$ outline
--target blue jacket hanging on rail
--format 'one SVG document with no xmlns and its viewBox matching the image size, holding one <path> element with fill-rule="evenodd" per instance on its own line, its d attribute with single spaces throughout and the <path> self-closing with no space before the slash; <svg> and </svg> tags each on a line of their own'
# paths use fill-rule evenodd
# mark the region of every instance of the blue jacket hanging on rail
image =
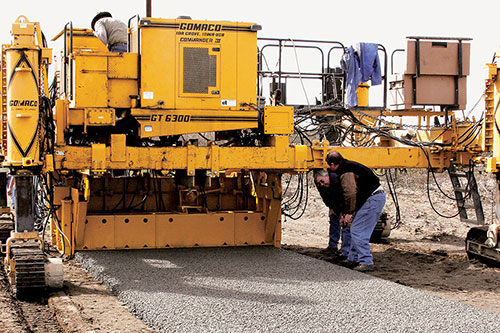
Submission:
<svg viewBox="0 0 500 333">
<path fill-rule="evenodd" d="M 360 83 L 371 80 L 372 85 L 377 85 L 381 84 L 382 79 L 381 75 L 380 62 L 378 54 L 378 44 L 372 43 L 359 43 L 355 49 L 352 45 L 346 51 L 341 61 L 341 66 L 344 70 L 346 74 L 346 91 L 345 93 L 347 106 L 354 107 L 358 105 L 356 91 Z"/>
</svg>

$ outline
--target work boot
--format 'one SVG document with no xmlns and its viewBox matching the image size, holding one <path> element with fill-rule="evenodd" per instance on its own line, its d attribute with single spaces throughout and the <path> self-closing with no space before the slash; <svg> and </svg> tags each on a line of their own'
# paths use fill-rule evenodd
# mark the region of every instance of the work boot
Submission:
<svg viewBox="0 0 500 333">
<path fill-rule="evenodd" d="M 357 266 L 352 269 L 359 272 L 365 272 L 374 271 L 374 266 L 373 264 L 371 265 L 361 264 Z"/>
<path fill-rule="evenodd" d="M 345 259 L 338 263 L 338 264 L 344 267 L 352 269 L 359 265 L 357 264 L 359 263 L 351 261 L 347 259 Z"/>
<path fill-rule="evenodd" d="M 333 255 L 330 257 L 329 257 L 326 259 L 325 260 L 331 263 L 339 265 L 342 265 L 343 262 L 347 260 L 347 257 L 341 254 L 337 255 Z"/>
<path fill-rule="evenodd" d="M 321 250 L 320 253 L 326 255 L 333 255 L 337 256 L 341 255 L 340 251 L 336 248 L 331 247 L 327 247 L 327 248 Z"/>
</svg>

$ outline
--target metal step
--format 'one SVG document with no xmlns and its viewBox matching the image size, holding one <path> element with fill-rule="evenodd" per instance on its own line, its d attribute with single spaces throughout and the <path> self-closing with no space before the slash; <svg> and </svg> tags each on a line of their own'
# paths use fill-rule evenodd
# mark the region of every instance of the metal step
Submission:
<svg viewBox="0 0 500 333">
<path fill-rule="evenodd" d="M 481 222 L 476 219 L 464 219 L 466 220 L 461 220 L 461 221 L 472 224 L 482 224 L 482 222 Z"/>
<path fill-rule="evenodd" d="M 448 171 L 455 195 L 457 206 L 460 209 L 459 214 L 461 221 L 468 223 L 479 224 L 484 224 L 484 215 L 481 201 L 478 190 L 476 181 L 473 172 L 471 171 L 464 172 L 458 171 L 456 165 L 451 164 Z M 460 181 L 465 177 L 465 186 Z M 475 219 L 470 218 L 470 214 L 475 214 Z"/>
<path fill-rule="evenodd" d="M 461 205 L 460 204 L 459 208 L 468 209 L 475 208 L 474 204 L 468 203 L 465 204 Z"/>
<path fill-rule="evenodd" d="M 466 178 L 467 176 L 467 174 L 466 173 L 450 172 L 449 171 L 449 175 L 455 177 L 459 177 Z"/>
</svg>

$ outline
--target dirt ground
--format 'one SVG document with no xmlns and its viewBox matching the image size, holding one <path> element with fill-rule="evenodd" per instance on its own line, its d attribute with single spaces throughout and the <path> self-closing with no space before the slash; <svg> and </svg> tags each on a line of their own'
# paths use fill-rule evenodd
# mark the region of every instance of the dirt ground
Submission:
<svg viewBox="0 0 500 333">
<path fill-rule="evenodd" d="M 401 213 L 401 225 L 392 231 L 390 237 L 383 243 L 372 245 L 376 270 L 367 274 L 389 280 L 496 313 L 500 313 L 500 269 L 488 267 L 478 262 L 468 260 L 464 250 L 464 238 L 470 226 L 462 222 L 458 217 L 450 218 L 441 217 L 430 206 L 426 191 L 427 173 L 409 171 L 398 175 L 394 181 Z M 15 299 L 8 290 L 7 283 L 3 271 L 0 282 L 0 332 L 152 332 L 144 324 L 133 316 L 114 295 L 72 260 L 65 263 L 64 290 L 51 292 L 48 298 L 34 301 L 20 301 Z M 283 221 L 283 248 L 326 260 L 332 259 L 324 256 L 319 251 L 327 246 L 328 228 L 327 210 L 315 189 L 310 186 L 308 206 L 301 219 L 295 220 L 287 219 Z M 495 182 L 490 174 L 476 174 L 487 222 L 492 220 Z M 453 201 L 444 197 L 432 180 L 430 189 L 433 205 L 440 214 L 450 216 L 456 214 L 457 209 Z M 447 174 L 437 174 L 436 178 L 444 193 L 451 195 L 451 185 Z M 391 222 L 395 220 L 395 205 L 388 194 L 385 210 Z"/>
<path fill-rule="evenodd" d="M 78 264 L 71 260 L 65 263 L 64 272 L 64 289 L 49 291 L 48 297 L 36 298 L 29 300 L 19 300 L 14 297 L 9 289 L 5 275 L 2 270 L 0 282 L 0 333 L 40 333 L 79 332 L 83 333 L 106 332 L 128 332 L 133 333 L 154 332 L 138 319 L 132 315 L 122 303 L 102 284 L 89 274 Z"/>
<path fill-rule="evenodd" d="M 438 214 L 448 217 L 456 215 L 458 210 L 455 202 L 444 195 L 453 196 L 451 182 L 447 173 L 436 174 L 437 186 L 431 174 L 429 185 L 432 207 L 429 202 L 427 191 L 427 171 L 407 171 L 407 173 L 398 173 L 394 182 L 400 208 L 401 220 L 400 226 L 392 231 L 386 242 L 371 245 L 376 270 L 368 274 L 432 293 L 448 299 L 469 304 L 487 311 L 500 313 L 500 269 L 488 267 L 480 262 L 467 260 L 464 241 L 469 228 L 476 225 L 460 221 L 459 217 L 448 218 L 442 217 Z M 308 255 L 327 260 L 331 259 L 318 252 L 327 246 L 328 224 L 328 211 L 313 187 L 309 193 L 310 201 L 303 217 L 298 220 L 287 219 L 283 224 L 283 247 Z M 491 222 L 494 208 L 495 182 L 492 175 L 484 173 L 475 173 L 486 222 Z M 385 209 L 391 222 L 395 222 L 395 206 L 391 198 L 384 178 L 383 182 L 387 193 L 387 199 Z"/>
</svg>

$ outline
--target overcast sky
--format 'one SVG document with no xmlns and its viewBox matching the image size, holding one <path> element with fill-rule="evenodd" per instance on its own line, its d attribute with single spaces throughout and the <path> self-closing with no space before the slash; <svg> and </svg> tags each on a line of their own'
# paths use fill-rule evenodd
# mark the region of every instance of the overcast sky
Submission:
<svg viewBox="0 0 500 333">
<path fill-rule="evenodd" d="M 473 38 L 471 50 L 471 74 L 468 79 L 468 110 L 472 107 L 484 90 L 485 63 L 490 62 L 499 45 L 498 28 L 495 14 L 498 8 L 498 1 L 474 1 L 465 3 L 457 0 L 385 1 L 321 1 L 317 0 L 299 1 L 260 0 L 242 1 L 231 0 L 219 1 L 168 1 L 152 0 L 153 17 L 175 18 L 181 15 L 190 15 L 193 19 L 253 22 L 263 25 L 258 37 L 274 37 L 300 39 L 331 40 L 341 41 L 346 46 L 360 42 L 374 42 L 383 44 L 390 54 L 395 48 L 406 48 L 406 36 L 428 36 L 469 37 Z M 72 21 L 74 27 L 89 28 L 91 20 L 98 11 L 109 11 L 116 17 L 126 21 L 136 14 L 146 16 L 146 0 L 88 0 L 84 1 L 56 0 L 10 0 L 4 2 L 0 15 L 0 40 L 2 44 L 9 44 L 11 24 L 20 15 L 24 15 L 31 21 L 39 21 L 44 33 L 49 40 L 61 30 L 67 22 Z M 482 102 L 478 108 L 482 110 Z"/>
</svg>

